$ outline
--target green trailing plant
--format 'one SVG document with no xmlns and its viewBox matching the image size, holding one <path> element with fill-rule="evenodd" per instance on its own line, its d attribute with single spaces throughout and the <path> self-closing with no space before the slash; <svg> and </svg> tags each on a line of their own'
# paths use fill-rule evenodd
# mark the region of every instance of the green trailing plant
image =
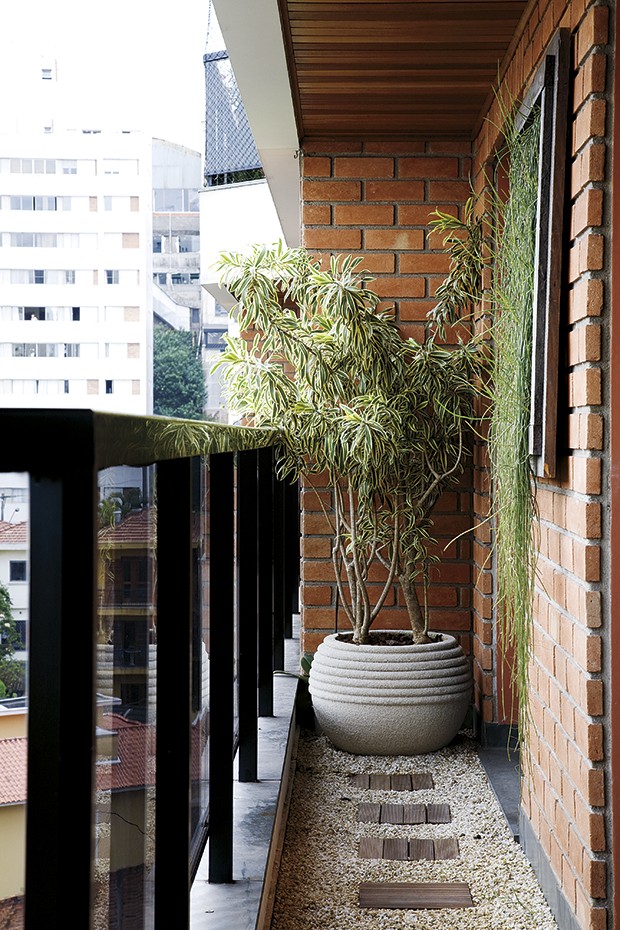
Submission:
<svg viewBox="0 0 620 930">
<path fill-rule="evenodd" d="M 492 330 L 494 349 L 492 379 L 494 391 L 489 433 L 489 452 L 494 499 L 498 629 L 500 650 L 506 656 L 512 649 L 515 657 L 512 663 L 513 693 L 518 701 L 519 734 L 526 734 L 529 714 L 529 667 L 531 651 L 537 543 L 535 537 L 537 525 L 534 483 L 529 454 L 529 431 L 531 392 L 533 316 L 535 281 L 535 229 L 538 193 L 539 111 L 533 111 L 524 129 L 519 129 L 516 118 L 517 112 L 514 106 L 504 114 L 503 128 L 506 143 L 499 157 L 499 170 L 507 173 L 508 198 L 494 197 L 496 213 L 492 302 L 495 308 Z"/>
<path fill-rule="evenodd" d="M 537 519 L 534 480 L 528 451 L 532 368 L 532 341 L 535 259 L 535 227 L 538 193 L 539 112 L 533 109 L 526 120 L 513 100 L 507 105 L 500 103 L 504 142 L 497 159 L 497 175 L 486 184 L 487 210 L 481 210 L 472 196 L 461 219 L 436 212 L 435 229 L 445 234 L 444 245 L 451 256 L 451 270 L 437 293 L 438 305 L 435 312 L 441 322 L 455 322 L 471 304 L 484 299 L 491 316 L 488 380 L 489 419 L 488 446 L 493 499 L 491 514 L 495 529 L 496 609 L 499 653 L 514 657 L 510 662 L 513 698 L 518 704 L 519 735 L 526 733 L 529 718 L 529 663 L 531 654 L 533 601 L 537 552 L 536 535 Z M 483 292 L 483 268 L 490 268 L 490 286 Z M 497 180 L 503 173 L 507 195 L 503 195 Z"/>
<path fill-rule="evenodd" d="M 441 492 L 457 482 L 466 463 L 474 393 L 473 378 L 480 356 L 476 340 L 449 349 L 440 343 L 431 324 L 424 344 L 402 337 L 391 313 L 378 309 L 379 297 L 368 287 L 372 277 L 360 268 L 360 257 L 334 257 L 325 269 L 303 249 L 287 249 L 278 243 L 273 247 L 257 246 L 248 254 L 222 254 L 219 264 L 223 283 L 237 300 L 237 321 L 242 337 L 228 339 L 228 347 L 217 364 L 223 368 L 232 408 L 259 426 L 278 429 L 278 465 L 281 475 L 295 480 L 301 476 L 319 490 L 327 480 L 332 504 L 323 508 L 333 536 L 332 555 L 340 602 L 353 630 L 353 642 L 368 643 L 371 627 L 394 584 L 400 585 L 416 643 L 428 640 L 428 605 L 418 590 L 426 591 L 432 534 L 432 510 Z M 381 586 L 367 584 L 375 561 L 385 566 L 385 581 Z"/>
</svg>

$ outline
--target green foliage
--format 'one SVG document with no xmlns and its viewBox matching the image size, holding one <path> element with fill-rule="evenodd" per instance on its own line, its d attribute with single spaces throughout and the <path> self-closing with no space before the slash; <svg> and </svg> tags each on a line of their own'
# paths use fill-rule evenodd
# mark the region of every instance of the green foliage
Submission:
<svg viewBox="0 0 620 930">
<path fill-rule="evenodd" d="M 171 329 L 156 323 L 153 333 L 153 382 L 154 414 L 189 419 L 204 419 L 204 408 L 206 401 L 206 386 L 199 350 L 194 345 L 191 333 Z"/>
<path fill-rule="evenodd" d="M 0 582 L 0 659 L 8 659 L 12 656 L 19 641 L 19 637 L 13 615 L 11 599 L 7 588 Z"/>
<path fill-rule="evenodd" d="M 498 172 L 507 175 L 507 198 L 494 179 L 487 179 L 488 210 L 474 214 L 475 201 L 471 200 L 462 221 L 438 212 L 434 226 L 446 235 L 444 243 L 452 258 L 451 272 L 438 290 L 440 322 L 453 322 L 453 308 L 469 296 L 473 302 L 484 298 L 491 313 L 491 346 L 488 389 L 490 405 L 488 444 L 493 501 L 492 510 L 495 531 L 494 548 L 496 563 L 496 607 L 498 644 L 504 657 L 513 653 L 512 674 L 513 697 L 518 703 L 519 735 L 526 733 L 529 720 L 529 666 L 532 637 L 532 618 L 537 549 L 536 540 L 537 518 L 535 492 L 528 445 L 531 395 L 533 306 L 535 273 L 535 228 L 538 193 L 538 158 L 541 114 L 533 109 L 522 129 L 517 123 L 518 108 L 514 101 L 500 103 L 504 144 L 498 155 Z M 490 287 L 483 294 L 480 275 L 486 265 L 492 271 Z"/>
<path fill-rule="evenodd" d="M 311 485 L 325 475 L 332 490 L 332 508 L 324 510 L 333 530 L 332 556 L 341 602 L 354 630 L 354 641 L 364 643 L 394 581 L 400 582 L 416 640 L 425 639 L 429 619 L 418 603 L 415 580 L 426 581 L 432 528 L 431 511 L 442 490 L 456 483 L 465 465 L 479 350 L 476 340 L 449 349 L 439 344 L 432 324 L 424 344 L 402 339 L 391 313 L 378 310 L 379 297 L 369 288 L 370 274 L 359 269 L 361 258 L 335 256 L 326 270 L 303 249 L 287 249 L 278 243 L 274 247 L 256 246 L 249 255 L 223 254 L 219 261 L 223 283 L 238 301 L 237 312 L 240 331 L 254 338 L 228 338 L 228 348 L 217 365 L 223 367 L 232 408 L 262 426 L 280 430 L 278 458 L 281 475 L 295 479 L 304 475 Z M 376 559 L 387 567 L 387 581 L 372 604 L 367 583 L 370 567 Z M 341 580 L 341 565 L 347 578 L 348 598 Z"/>
<path fill-rule="evenodd" d="M 491 298 L 495 308 L 492 332 L 495 347 L 493 372 L 494 398 L 489 434 L 489 451 L 493 484 L 496 544 L 498 629 L 500 647 L 504 654 L 514 649 L 513 692 L 518 699 L 519 733 L 525 735 L 529 717 L 529 666 L 531 650 L 533 601 L 536 565 L 536 503 L 528 444 L 531 396 L 533 311 L 535 270 L 535 230 L 538 193 L 539 111 L 533 113 L 526 128 L 518 132 L 513 109 L 505 115 L 505 145 L 500 160 L 508 175 L 509 195 L 505 201 L 495 192 L 495 264 Z"/>
<path fill-rule="evenodd" d="M 19 638 L 12 610 L 12 603 L 7 588 L 0 583 L 0 697 L 13 697 L 23 695 L 25 688 L 25 669 L 24 664 L 13 659 L 14 652 L 19 643 Z"/>
</svg>

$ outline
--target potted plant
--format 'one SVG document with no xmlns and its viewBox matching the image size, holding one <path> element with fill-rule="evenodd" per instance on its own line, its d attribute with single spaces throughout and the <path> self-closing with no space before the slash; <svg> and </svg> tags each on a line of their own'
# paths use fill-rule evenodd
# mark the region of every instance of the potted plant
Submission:
<svg viewBox="0 0 620 930">
<path fill-rule="evenodd" d="M 426 595 L 432 536 L 432 509 L 440 494 L 458 481 L 466 462 L 479 350 L 474 340 L 451 347 L 443 346 L 431 321 L 424 344 L 402 337 L 390 311 L 382 310 L 357 257 L 336 257 L 326 269 L 305 250 L 257 246 L 248 254 L 221 254 L 219 265 L 223 284 L 235 298 L 240 337 L 230 338 L 218 365 L 223 367 L 232 408 L 258 425 L 279 429 L 278 466 L 282 476 L 301 477 L 312 487 L 330 487 L 332 506 L 323 506 L 333 537 L 332 555 L 339 599 L 352 627 L 351 634 L 329 635 L 316 652 L 310 673 L 310 691 L 318 723 L 339 748 L 364 752 L 421 752 L 449 742 L 461 726 L 470 700 L 471 675 L 467 661 L 454 637 L 430 633 Z M 400 585 L 410 621 L 411 633 L 371 630 L 393 585 Z M 373 600 L 369 571 L 378 562 L 385 566 L 384 582 Z M 418 707 L 432 732 L 423 737 L 411 707 Z M 404 707 L 404 724 L 395 726 L 396 707 Z M 377 722 L 377 735 L 368 741 L 370 720 Z M 429 706 L 441 712 L 436 720 L 429 717 Z"/>
</svg>

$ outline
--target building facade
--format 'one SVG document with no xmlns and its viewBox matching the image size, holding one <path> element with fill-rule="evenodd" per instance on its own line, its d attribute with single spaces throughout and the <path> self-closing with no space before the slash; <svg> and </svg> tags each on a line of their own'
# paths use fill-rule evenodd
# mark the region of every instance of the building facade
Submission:
<svg viewBox="0 0 620 930">
<path fill-rule="evenodd" d="M 128 413 L 149 413 L 152 402 L 150 347 L 151 326 L 152 172 L 151 141 L 139 133 L 69 132 L 3 135 L 0 165 L 0 235 L 2 242 L 0 329 L 0 399 L 3 406 L 82 407 Z"/>
</svg>

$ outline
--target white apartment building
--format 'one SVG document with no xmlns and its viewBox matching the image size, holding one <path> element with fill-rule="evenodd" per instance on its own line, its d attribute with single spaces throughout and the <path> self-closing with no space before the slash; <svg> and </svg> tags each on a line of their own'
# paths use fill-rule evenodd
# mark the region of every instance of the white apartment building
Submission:
<svg viewBox="0 0 620 930">
<path fill-rule="evenodd" d="M 152 411 L 152 140 L 139 132 L 83 130 L 40 131 L 0 134 L 0 406 L 73 407 L 144 415 Z"/>
</svg>

